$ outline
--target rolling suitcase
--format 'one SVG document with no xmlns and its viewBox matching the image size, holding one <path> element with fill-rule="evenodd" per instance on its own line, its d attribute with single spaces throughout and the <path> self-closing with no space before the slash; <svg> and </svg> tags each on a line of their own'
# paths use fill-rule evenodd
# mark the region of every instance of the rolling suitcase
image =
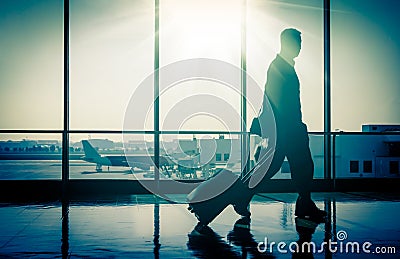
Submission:
<svg viewBox="0 0 400 259">
<path fill-rule="evenodd" d="M 194 214 L 201 224 L 206 225 L 213 221 L 228 205 L 239 206 L 243 204 L 247 205 L 255 193 L 254 188 L 254 184 L 251 184 L 251 181 L 259 183 L 267 170 L 272 160 L 273 151 L 264 149 L 261 152 L 259 161 L 246 175 L 239 176 L 228 170 L 224 169 L 217 174 L 202 183 L 190 193 L 188 194 L 187 199 L 189 205 L 188 210 Z M 256 178 L 257 174 L 259 179 Z"/>
</svg>

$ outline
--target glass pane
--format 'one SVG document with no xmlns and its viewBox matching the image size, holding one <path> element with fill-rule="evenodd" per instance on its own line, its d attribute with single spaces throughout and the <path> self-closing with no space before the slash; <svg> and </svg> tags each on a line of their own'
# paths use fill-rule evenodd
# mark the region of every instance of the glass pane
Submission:
<svg viewBox="0 0 400 259">
<path fill-rule="evenodd" d="M 240 124 L 241 120 L 240 109 L 240 105 L 241 95 L 237 88 L 229 86 L 220 82 L 215 82 L 208 80 L 198 79 L 200 80 L 181 82 L 171 87 L 166 87 L 166 89 L 161 89 L 160 100 L 160 128 L 163 130 L 187 130 L 224 131 L 229 132 L 236 131 L 240 131 Z M 239 76 L 241 71 L 235 70 Z M 163 73 L 162 76 L 169 76 Z M 237 86 L 240 88 L 240 84 Z"/>
<path fill-rule="evenodd" d="M 31 180 L 54 179 L 61 179 L 62 161 L 61 162 L 62 157 L 61 134 L 0 134 L 0 180 Z"/>
<path fill-rule="evenodd" d="M 0 119 L 0 128 L 5 129 L 60 129 L 62 125 L 62 112 L 63 102 L 62 98 L 63 72 L 63 0 L 1 0 L 0 5 L 0 30 L 2 34 L 0 38 Z"/>
<path fill-rule="evenodd" d="M 153 102 L 153 89 L 152 85 L 144 90 L 140 83 L 153 72 L 154 22 L 154 1 L 140 0 L 131 1 L 119 0 L 112 1 L 106 0 L 71 0 L 71 8 L 70 81 L 71 128 L 78 129 L 121 129 L 128 104 L 132 96 L 139 91 L 140 97 L 135 99 L 133 105 L 140 111 Z M 142 123 L 130 124 L 131 129 L 140 130 L 145 128 L 152 129 L 152 113 L 147 126 Z M 146 110 L 136 114 L 146 114 Z"/>
<path fill-rule="evenodd" d="M 70 157 L 69 161 L 70 169 L 70 179 L 154 179 L 154 166 L 151 158 L 154 153 L 153 135 L 148 135 L 124 134 L 124 137 L 120 134 L 70 134 Z"/>
<path fill-rule="evenodd" d="M 309 143 L 312 158 L 314 165 L 314 172 L 313 179 L 324 179 L 324 157 L 323 148 L 324 142 L 323 135 L 309 134 Z M 285 158 L 280 169 L 271 179 L 291 179 L 291 174 L 290 165 L 287 158 Z M 251 158 L 251 165 L 254 165 L 255 161 L 254 154 Z M 250 140 L 253 142 L 257 144 L 257 140 Z M 253 136 L 252 139 L 256 139 L 258 138 Z"/>
<path fill-rule="evenodd" d="M 340 135 L 336 137 L 335 146 L 335 158 L 336 178 L 398 178 L 400 175 L 400 169 L 399 165 L 400 161 L 400 135 Z"/>
<path fill-rule="evenodd" d="M 240 67 L 241 21 L 241 5 L 242 1 L 238 0 L 201 1 L 191 0 L 160 0 L 160 64 L 163 65 L 186 59 L 195 58 L 208 58 L 222 60 Z"/>
<path fill-rule="evenodd" d="M 324 177 L 324 135 L 309 134 L 310 145 L 310 149 L 314 165 L 314 179 L 323 179 Z"/>
<path fill-rule="evenodd" d="M 240 131 L 240 106 L 241 96 L 240 91 L 241 87 L 240 83 L 241 33 L 241 1 L 237 0 L 211 1 L 161 0 L 160 4 L 160 127 L 164 130 L 197 130 Z M 189 59 L 198 59 L 190 63 Z"/>
<path fill-rule="evenodd" d="M 241 173 L 241 147 L 239 135 L 217 135 L 213 134 L 209 135 L 199 134 L 188 135 L 180 134 L 178 135 L 172 134 L 170 135 L 162 135 L 160 146 L 160 155 L 168 159 L 169 164 L 164 173 L 168 178 L 175 179 L 206 179 L 218 173 L 220 169 L 225 168 L 237 174 Z"/>
<path fill-rule="evenodd" d="M 331 4 L 331 51 L 332 73 L 332 128 L 348 131 L 361 131 L 362 124 L 400 124 L 400 107 L 399 97 L 400 93 L 400 76 L 398 72 L 400 56 L 399 46 L 400 42 L 400 33 L 397 22 L 398 18 L 398 1 L 394 0 L 366 0 L 361 2 L 357 0 L 333 0 Z"/>
<path fill-rule="evenodd" d="M 300 82 L 300 91 L 302 114 L 302 119 L 308 126 L 309 131 L 323 131 L 323 0 L 282 0 L 278 1 L 260 0 L 249 0 L 247 10 L 247 71 L 250 78 L 251 76 L 257 85 L 248 85 L 248 101 L 254 106 L 254 110 L 248 107 L 247 124 L 251 126 L 251 121 L 258 112 L 261 106 L 262 98 L 256 86 L 263 91 L 267 79 L 267 69 L 276 56 L 280 51 L 280 33 L 287 28 L 295 28 L 301 32 L 302 42 L 302 47 L 299 55 L 295 60 L 295 69 Z"/>
</svg>

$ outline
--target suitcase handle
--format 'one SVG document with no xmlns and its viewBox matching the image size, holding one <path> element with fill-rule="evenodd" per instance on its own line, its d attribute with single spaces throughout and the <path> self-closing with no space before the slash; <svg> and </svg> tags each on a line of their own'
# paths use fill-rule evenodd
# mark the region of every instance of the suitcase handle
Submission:
<svg viewBox="0 0 400 259">
<path fill-rule="evenodd" d="M 255 173 L 259 173 L 258 170 L 260 170 L 264 169 L 264 165 L 265 167 L 269 161 L 269 160 L 274 154 L 275 149 L 271 148 L 267 150 L 267 152 L 260 157 L 258 162 L 256 164 L 252 169 L 240 178 L 243 184 L 248 185 L 251 178 Z M 264 175 L 262 178 L 264 177 L 268 170 L 267 169 L 264 173 Z M 250 188 L 254 188 L 255 186 L 253 187 L 248 187 Z"/>
</svg>

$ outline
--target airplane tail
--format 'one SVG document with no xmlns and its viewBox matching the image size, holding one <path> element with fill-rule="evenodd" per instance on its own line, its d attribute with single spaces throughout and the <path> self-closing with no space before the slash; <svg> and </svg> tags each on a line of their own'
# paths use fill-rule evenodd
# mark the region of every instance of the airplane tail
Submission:
<svg viewBox="0 0 400 259">
<path fill-rule="evenodd" d="M 92 158 L 101 157 L 97 151 L 95 149 L 89 142 L 88 140 L 82 140 L 82 143 L 86 159 L 87 158 Z"/>
</svg>

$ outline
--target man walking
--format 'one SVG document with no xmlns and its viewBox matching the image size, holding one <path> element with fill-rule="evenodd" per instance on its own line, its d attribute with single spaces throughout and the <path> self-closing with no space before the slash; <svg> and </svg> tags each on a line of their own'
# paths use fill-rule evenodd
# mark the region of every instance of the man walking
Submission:
<svg viewBox="0 0 400 259">
<path fill-rule="evenodd" d="M 314 166 L 309 146 L 309 141 L 307 127 L 302 120 L 300 97 L 300 83 L 294 68 L 295 63 L 294 59 L 299 55 L 301 48 L 301 32 L 295 29 L 290 28 L 282 31 L 280 36 L 281 48 L 279 53 L 269 66 L 265 88 L 265 93 L 269 100 L 275 117 L 277 138 L 275 152 L 270 167 L 264 177 L 267 180 L 274 176 L 279 170 L 286 156 L 289 163 L 293 181 L 299 194 L 296 204 L 295 215 L 299 217 L 308 218 L 312 220 L 322 222 L 327 213 L 319 209 L 311 199 L 310 190 L 310 184 L 313 178 Z M 248 209 L 249 200 L 244 199 L 244 202 L 238 202 L 234 207 L 239 214 L 245 217 L 250 217 L 250 212 Z M 263 121 L 259 122 L 263 127 Z"/>
</svg>

